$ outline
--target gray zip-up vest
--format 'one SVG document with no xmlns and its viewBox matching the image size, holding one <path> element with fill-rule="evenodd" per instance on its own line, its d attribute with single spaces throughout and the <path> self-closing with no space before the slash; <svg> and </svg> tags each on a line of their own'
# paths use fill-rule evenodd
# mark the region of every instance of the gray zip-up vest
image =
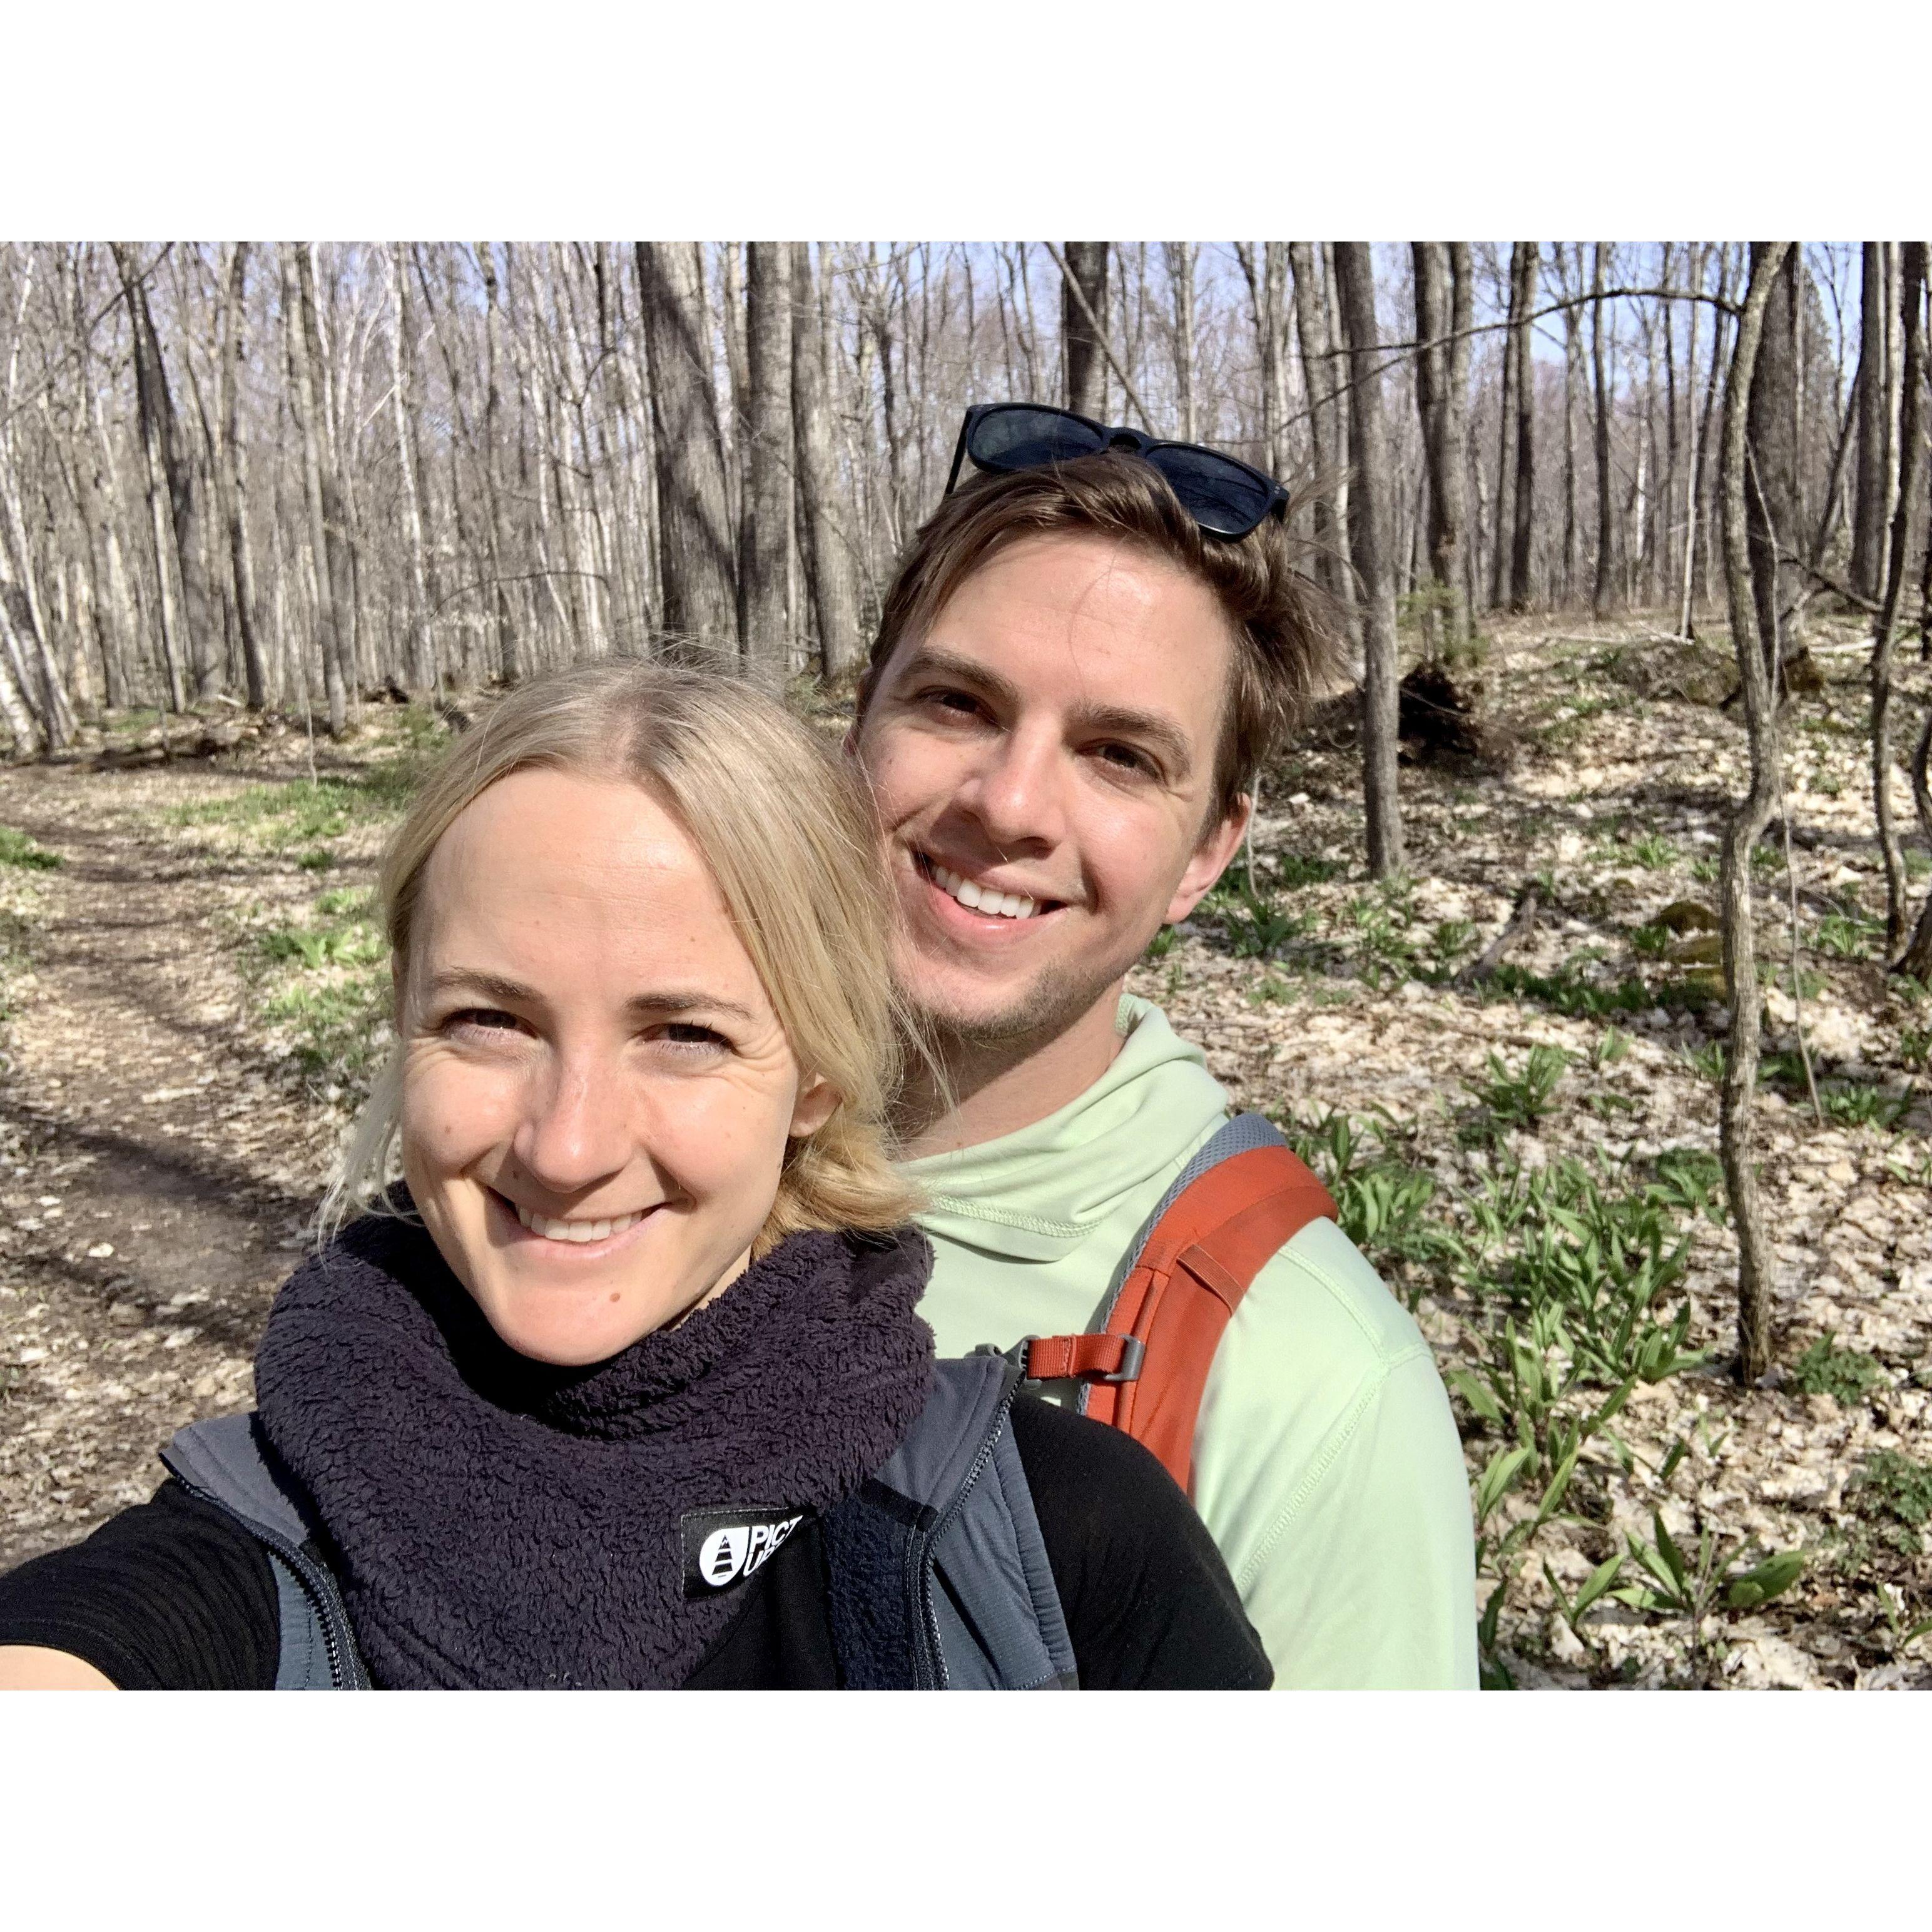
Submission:
<svg viewBox="0 0 1932 1932">
<path fill-rule="evenodd" d="M 938 1361 L 928 1404 L 904 1441 L 872 1478 L 820 1520 L 830 1570 L 828 1613 L 842 1678 L 850 1688 L 1075 1688 L 1076 1666 L 1061 1606 L 1008 1416 L 1019 1372 L 995 1357 Z M 278 1584 L 280 1646 L 277 1690 L 370 1688 L 340 1592 L 298 1507 L 271 1465 L 252 1414 L 196 1424 L 177 1433 L 162 1454 L 167 1468 L 192 1492 L 223 1509 L 266 1551 Z"/>
</svg>

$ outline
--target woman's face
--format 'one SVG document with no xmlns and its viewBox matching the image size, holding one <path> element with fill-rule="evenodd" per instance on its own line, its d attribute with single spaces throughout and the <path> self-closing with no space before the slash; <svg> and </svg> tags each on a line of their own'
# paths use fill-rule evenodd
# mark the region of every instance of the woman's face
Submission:
<svg viewBox="0 0 1932 1932">
<path fill-rule="evenodd" d="M 706 866 L 677 824 L 636 784 L 533 767 L 502 779 L 466 808 L 428 861 L 407 984 L 398 988 L 405 1055 L 400 1130 L 404 1174 L 436 1246 L 506 1343 L 526 1356 L 562 1366 L 598 1362 L 684 1314 L 735 1280 L 773 1202 L 787 1139 L 822 1126 L 836 1099 L 821 1080 L 806 1081 Z"/>
</svg>

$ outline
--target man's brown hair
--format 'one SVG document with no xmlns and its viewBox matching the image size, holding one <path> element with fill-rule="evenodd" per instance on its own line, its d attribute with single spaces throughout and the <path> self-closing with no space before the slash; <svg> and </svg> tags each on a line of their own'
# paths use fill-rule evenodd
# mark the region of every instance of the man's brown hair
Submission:
<svg viewBox="0 0 1932 1932">
<path fill-rule="evenodd" d="M 1232 542 L 1204 533 L 1158 471 L 1136 455 L 1110 450 L 1048 467 L 978 477 L 946 498 L 918 532 L 884 598 L 879 629 L 860 683 L 858 702 L 862 718 L 890 655 L 904 638 L 921 633 L 968 577 L 1007 545 L 1030 536 L 1090 532 L 1115 538 L 1175 566 L 1213 592 L 1228 622 L 1234 646 L 1229 690 L 1215 765 L 1215 824 L 1230 816 L 1330 671 L 1337 656 L 1330 602 L 1298 566 L 1301 546 L 1273 518 L 1245 537 Z"/>
</svg>

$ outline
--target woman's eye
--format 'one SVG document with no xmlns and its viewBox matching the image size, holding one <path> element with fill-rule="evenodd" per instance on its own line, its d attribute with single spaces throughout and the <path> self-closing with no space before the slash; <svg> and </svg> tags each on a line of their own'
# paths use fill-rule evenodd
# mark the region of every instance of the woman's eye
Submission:
<svg viewBox="0 0 1932 1932">
<path fill-rule="evenodd" d="M 464 1009 L 449 1015 L 443 1022 L 444 1029 L 489 1032 L 514 1031 L 521 1024 L 514 1016 L 498 1009 Z"/>
<path fill-rule="evenodd" d="M 662 1028 L 661 1036 L 669 1044 L 684 1048 L 712 1050 L 728 1045 L 724 1036 L 712 1028 L 694 1023 L 670 1022 Z"/>
</svg>

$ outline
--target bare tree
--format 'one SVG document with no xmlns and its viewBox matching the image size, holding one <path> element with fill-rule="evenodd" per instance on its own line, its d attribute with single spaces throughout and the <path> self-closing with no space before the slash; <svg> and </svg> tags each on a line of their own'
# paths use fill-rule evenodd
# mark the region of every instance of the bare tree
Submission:
<svg viewBox="0 0 1932 1932">
<path fill-rule="evenodd" d="M 1604 306 L 1606 288 L 1605 244 L 1594 244 L 1592 269 L 1592 357 L 1595 408 L 1593 427 L 1598 525 L 1593 602 L 1594 614 L 1600 620 L 1609 614 L 1612 589 L 1612 504 L 1611 483 L 1610 401 L 1606 386 L 1604 339 Z"/>
<path fill-rule="evenodd" d="M 1521 242 L 1514 244 L 1511 264 L 1512 307 L 1515 318 L 1510 335 L 1510 351 L 1514 360 L 1516 412 L 1514 486 L 1514 520 L 1510 557 L 1510 600 L 1512 608 L 1520 612 L 1529 608 L 1534 506 L 1534 370 L 1531 348 L 1531 318 L 1535 303 L 1539 254 L 1537 242 Z"/>
<path fill-rule="evenodd" d="M 660 511 L 662 520 L 664 625 L 668 632 L 716 650 L 735 646 L 737 626 L 735 548 L 728 509 L 723 458 L 698 252 L 695 244 L 639 242 L 635 252 L 649 370 Z"/>
<path fill-rule="evenodd" d="M 1452 345 L 1451 254 L 1449 245 L 1419 242 L 1412 244 L 1419 350 L 1416 362 L 1416 386 L 1428 480 L 1428 555 L 1440 607 L 1432 614 L 1442 640 L 1451 651 L 1467 644 L 1472 632 L 1463 551 L 1466 517 L 1466 415 L 1467 337 L 1459 334 L 1460 382 L 1454 373 L 1459 362 Z M 1461 307 L 1467 303 L 1466 272 L 1456 278 Z M 1466 256 L 1466 244 L 1455 244 Z"/>
<path fill-rule="evenodd" d="M 814 296 L 809 244 L 794 242 L 790 246 L 792 407 L 800 520 L 824 674 L 829 681 L 847 676 L 860 655 L 858 592 L 852 533 L 838 482 L 826 393 L 823 314 Z"/>
<path fill-rule="evenodd" d="M 1067 242 L 1063 247 L 1068 274 L 1064 279 L 1061 302 L 1064 392 L 1068 409 L 1102 421 L 1106 415 L 1106 367 L 1100 326 L 1107 313 L 1110 244 L 1106 242 Z"/>
<path fill-rule="evenodd" d="M 268 704 L 268 680 L 257 619 L 257 598 L 248 516 L 248 457 L 239 424 L 239 376 L 246 308 L 247 266 L 250 245 L 244 242 L 230 251 L 222 316 L 218 407 L 220 428 L 218 496 L 221 499 L 226 521 L 237 626 L 243 662 L 248 707 L 259 712 Z"/>
<path fill-rule="evenodd" d="M 1903 352 L 1896 448 L 1899 459 L 1899 486 L 1887 550 L 1885 595 L 1876 621 L 1870 664 L 1872 772 L 1875 818 L 1886 880 L 1888 950 L 1897 951 L 1904 940 L 1905 883 L 1902 857 L 1892 812 L 1892 761 L 1890 718 L 1892 692 L 1892 646 L 1903 590 L 1911 524 L 1914 519 L 1924 423 L 1923 403 L 1926 357 L 1922 315 L 1927 278 L 1927 245 L 1923 241 L 1905 243 L 1898 279 Z"/>
<path fill-rule="evenodd" d="M 347 658 L 341 598 L 344 574 L 333 565 L 341 553 L 340 511 L 325 460 L 321 400 L 315 367 L 319 357 L 312 272 L 306 244 L 288 244 L 284 254 L 284 306 L 296 412 L 301 434 L 316 622 L 330 736 L 339 739 L 347 727 Z"/>
<path fill-rule="evenodd" d="M 788 592 L 790 537 L 794 524 L 790 289 L 792 273 L 789 245 L 776 242 L 747 244 L 746 296 L 748 419 L 744 428 L 746 527 L 743 586 L 745 660 L 754 680 L 774 693 L 782 692 L 790 669 L 790 625 Z"/>
<path fill-rule="evenodd" d="M 1755 460 L 1748 443 L 1747 398 L 1753 394 L 1767 310 L 1774 302 L 1792 244 L 1753 244 L 1750 280 L 1728 382 L 1720 477 L 1726 591 L 1750 749 L 1750 787 L 1726 826 L 1720 871 L 1724 965 L 1730 998 L 1731 1023 L 1720 1097 L 1720 1148 L 1739 1247 L 1738 1311 L 1739 1378 L 1748 1387 L 1768 1368 L 1775 1258 L 1765 1222 L 1756 1168 L 1754 1107 L 1760 1048 L 1761 998 L 1757 977 L 1750 858 L 1782 793 L 1771 640 L 1759 632 L 1766 590 L 1754 581 L 1761 566 L 1772 573 L 1771 596 L 1775 596 L 1775 558 L 1751 541 L 1747 508 L 1748 468 Z"/>
<path fill-rule="evenodd" d="M 1353 476 L 1348 521 L 1352 557 L 1362 586 L 1364 626 L 1363 740 L 1369 863 L 1372 876 L 1385 878 L 1400 869 L 1404 854 L 1397 782 L 1398 681 L 1394 584 L 1390 556 L 1389 500 L 1391 484 L 1378 368 L 1381 352 L 1370 248 L 1367 243 L 1336 243 L 1335 260 L 1344 335 L 1352 374 L 1350 416 Z"/>
</svg>

